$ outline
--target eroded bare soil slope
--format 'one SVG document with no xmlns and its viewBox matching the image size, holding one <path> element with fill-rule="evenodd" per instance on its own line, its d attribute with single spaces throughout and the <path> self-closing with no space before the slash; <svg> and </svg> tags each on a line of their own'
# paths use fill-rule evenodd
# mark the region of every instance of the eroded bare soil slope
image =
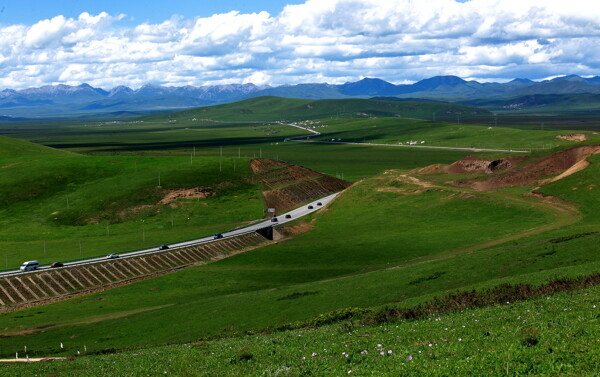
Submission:
<svg viewBox="0 0 600 377">
<path fill-rule="evenodd" d="M 254 179 L 256 183 L 260 182 L 266 189 L 263 193 L 267 207 L 276 209 L 277 213 L 285 212 L 309 202 L 328 195 L 342 190 L 350 186 L 351 183 L 299 166 L 289 164 L 285 162 L 266 159 L 255 159 L 250 162 L 250 166 L 254 174 Z"/>
<path fill-rule="evenodd" d="M 482 181 L 470 179 L 459 180 L 452 183 L 458 185 L 469 186 L 479 190 L 484 190 L 502 187 L 509 187 L 539 184 L 557 180 L 584 169 L 589 165 L 587 158 L 600 152 L 600 145 L 588 145 L 584 146 L 578 146 L 563 150 L 527 164 L 521 167 L 514 167 L 526 157 L 512 157 L 489 162 L 472 158 L 466 158 L 448 166 L 445 170 L 449 173 L 462 174 L 467 173 L 484 174 L 494 174 L 491 178 Z"/>
</svg>

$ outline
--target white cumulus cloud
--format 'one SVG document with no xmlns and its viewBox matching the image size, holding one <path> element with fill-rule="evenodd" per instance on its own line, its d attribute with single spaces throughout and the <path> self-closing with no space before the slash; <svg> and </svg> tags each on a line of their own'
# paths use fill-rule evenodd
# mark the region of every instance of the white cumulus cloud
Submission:
<svg viewBox="0 0 600 377">
<path fill-rule="evenodd" d="M 263 12 L 244 14 L 236 11 L 205 17 L 188 18 L 166 15 L 164 21 L 156 24 L 144 23 L 131 27 L 120 25 L 124 15 L 95 14 L 83 13 L 76 18 L 68 18 L 60 14 L 32 25 L 0 25 L 0 87 L 20 88 L 47 84 L 84 82 L 107 88 L 120 84 L 138 87 L 146 83 L 177 85 L 198 85 L 237 82 L 252 82 L 271 85 L 305 82 L 343 82 L 369 76 L 396 82 L 416 80 L 436 75 L 455 74 L 468 78 L 508 80 L 518 76 L 536 79 L 559 74 L 593 75 L 600 64 L 600 53 L 596 47 L 600 41 L 600 3 L 581 0 L 546 0 L 470 0 L 462 3 L 452 0 L 307 0 L 304 4 L 286 6 L 280 14 L 273 15 Z"/>
</svg>

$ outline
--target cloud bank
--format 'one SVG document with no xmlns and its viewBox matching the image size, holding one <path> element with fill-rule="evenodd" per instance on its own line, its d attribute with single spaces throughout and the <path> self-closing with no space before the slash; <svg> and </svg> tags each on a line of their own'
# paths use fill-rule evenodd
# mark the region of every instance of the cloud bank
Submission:
<svg viewBox="0 0 600 377">
<path fill-rule="evenodd" d="M 146 83 L 169 85 L 205 85 L 249 82 L 274 85 L 313 82 L 341 83 L 367 77 L 379 77 L 398 84 L 438 75 L 454 75 L 481 80 L 504 80 L 520 77 L 536 79 L 563 74 L 596 75 L 600 64 L 600 3 L 583 0 L 546 0 L 471 0 L 463 3 L 452 0 L 309 0 L 303 4 L 286 6 L 278 16 L 264 12 L 244 14 L 234 11 L 205 18 L 186 18 L 174 16 L 158 24 L 141 24 L 134 27 L 123 27 L 119 25 L 125 15 L 91 14 L 83 13 L 76 19 L 60 15 L 31 25 L 0 25 L 0 88 L 20 88 L 61 83 L 75 85 L 86 82 L 94 86 L 109 88 L 119 85 L 138 87 Z"/>
</svg>

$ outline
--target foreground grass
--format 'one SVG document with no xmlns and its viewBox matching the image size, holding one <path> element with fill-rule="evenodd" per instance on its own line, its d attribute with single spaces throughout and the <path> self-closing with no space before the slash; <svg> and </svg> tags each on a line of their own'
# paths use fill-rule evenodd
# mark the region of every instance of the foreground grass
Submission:
<svg viewBox="0 0 600 377">
<path fill-rule="evenodd" d="M 568 375 L 595 376 L 600 368 L 600 349 L 598 345 L 600 306 L 600 286 L 521 302 L 512 302 L 450 314 L 439 314 L 420 320 L 398 320 L 376 325 L 363 325 L 356 321 L 348 321 L 315 329 L 308 328 L 277 333 L 270 333 L 219 340 L 137 350 L 115 354 L 86 356 L 85 352 L 66 343 L 72 356 L 81 351 L 85 355 L 66 361 L 0 366 L 0 371 L 14 376 L 46 375 L 65 376 L 80 374 L 91 376 L 119 375 L 124 376 L 168 375 L 181 376 L 301 376 L 340 375 L 467 376 L 531 375 L 542 376 Z"/>
</svg>

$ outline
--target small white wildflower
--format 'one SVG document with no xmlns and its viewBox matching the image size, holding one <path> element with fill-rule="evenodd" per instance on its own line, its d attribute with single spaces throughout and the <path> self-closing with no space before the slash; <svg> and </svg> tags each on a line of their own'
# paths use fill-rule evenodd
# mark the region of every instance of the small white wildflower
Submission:
<svg viewBox="0 0 600 377">
<path fill-rule="evenodd" d="M 458 338 L 458 341 L 462 341 L 462 338 Z"/>
<path fill-rule="evenodd" d="M 380 351 L 380 355 L 383 355 L 381 356 L 385 355 L 385 352 L 384 351 Z"/>
<path fill-rule="evenodd" d="M 388 350 L 387 353 L 389 355 L 390 355 L 394 352 L 392 350 Z"/>
<path fill-rule="evenodd" d="M 311 357 L 314 357 L 318 355 L 318 354 L 313 352 L 311 355 Z"/>
</svg>

